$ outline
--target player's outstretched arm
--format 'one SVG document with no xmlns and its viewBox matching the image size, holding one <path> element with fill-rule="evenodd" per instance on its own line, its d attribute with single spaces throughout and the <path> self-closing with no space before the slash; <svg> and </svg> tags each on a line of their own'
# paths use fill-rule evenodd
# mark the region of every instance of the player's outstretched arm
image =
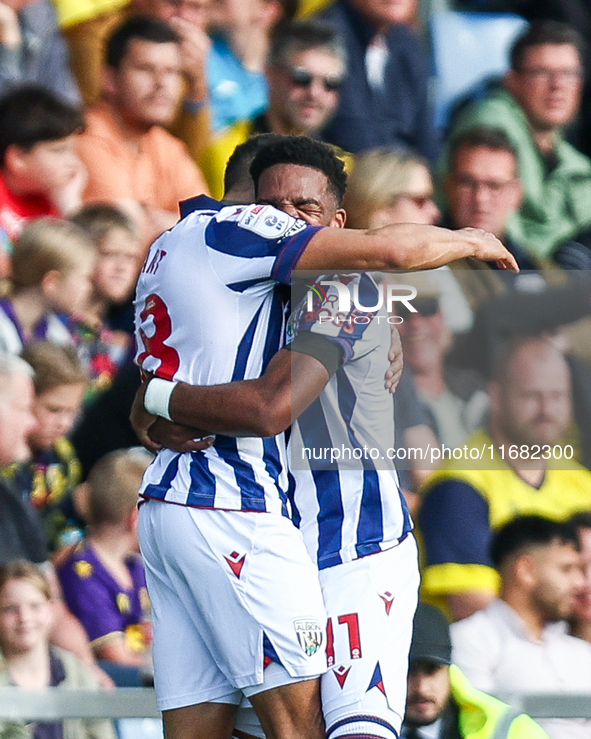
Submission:
<svg viewBox="0 0 591 739">
<path fill-rule="evenodd" d="M 500 268 L 518 271 L 518 266 L 513 256 L 494 235 L 480 229 L 467 228 L 455 231 L 433 226 L 413 224 L 397 224 L 370 230 L 338 229 L 326 228 L 318 231 L 312 238 L 297 265 L 297 269 L 342 271 L 349 270 L 415 270 L 436 268 L 455 260 L 470 257 L 480 260 L 496 262 Z"/>
</svg>

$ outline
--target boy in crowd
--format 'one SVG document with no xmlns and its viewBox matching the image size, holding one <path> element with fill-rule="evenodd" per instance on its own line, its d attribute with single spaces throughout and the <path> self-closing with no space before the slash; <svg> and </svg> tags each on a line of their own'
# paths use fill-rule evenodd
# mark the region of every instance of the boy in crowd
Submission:
<svg viewBox="0 0 591 739">
<path fill-rule="evenodd" d="M 85 484 L 80 489 L 81 507 L 89 524 L 88 535 L 76 548 L 69 559 L 59 568 L 59 575 L 67 605 L 85 627 L 97 658 L 139 668 L 145 665 L 151 639 L 149 623 L 149 602 L 145 585 L 144 569 L 140 558 L 137 537 L 137 491 L 150 458 L 141 449 L 116 450 L 106 455 L 94 465 Z"/>
<path fill-rule="evenodd" d="M 10 244 L 20 234 L 26 221 L 42 215 L 58 216 L 68 213 L 80 205 L 84 180 L 83 167 L 76 153 L 76 141 L 84 123 L 82 113 L 38 85 L 26 85 L 13 90 L 0 98 L 0 232 L 3 243 L 0 252 L 0 277 L 7 277 L 10 267 L 9 260 Z"/>
</svg>

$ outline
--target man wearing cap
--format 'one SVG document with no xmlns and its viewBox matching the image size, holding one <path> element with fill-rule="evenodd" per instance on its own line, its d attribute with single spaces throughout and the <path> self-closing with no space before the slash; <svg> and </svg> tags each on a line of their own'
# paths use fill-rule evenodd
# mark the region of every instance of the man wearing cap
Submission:
<svg viewBox="0 0 591 739">
<path fill-rule="evenodd" d="M 499 700 L 473 688 L 458 667 L 451 663 L 451 643 L 448 623 L 440 610 L 425 603 L 419 603 L 414 620 L 408 681 L 407 707 L 400 739 L 491 739 L 547 739 L 545 732 L 529 716 L 515 711 Z"/>
</svg>

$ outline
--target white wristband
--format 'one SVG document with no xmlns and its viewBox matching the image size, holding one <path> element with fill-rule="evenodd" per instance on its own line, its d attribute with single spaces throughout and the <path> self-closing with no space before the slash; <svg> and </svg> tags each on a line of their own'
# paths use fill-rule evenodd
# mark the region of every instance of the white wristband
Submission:
<svg viewBox="0 0 591 739">
<path fill-rule="evenodd" d="M 144 407 L 151 414 L 160 416 L 170 421 L 172 421 L 169 411 L 170 399 L 175 387 L 178 383 L 174 381 L 169 381 L 156 377 L 151 379 L 148 383 L 144 397 Z"/>
</svg>

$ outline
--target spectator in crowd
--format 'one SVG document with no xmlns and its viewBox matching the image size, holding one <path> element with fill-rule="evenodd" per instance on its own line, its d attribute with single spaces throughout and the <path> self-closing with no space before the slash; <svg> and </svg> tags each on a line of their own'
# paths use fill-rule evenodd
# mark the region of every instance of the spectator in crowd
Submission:
<svg viewBox="0 0 591 739">
<path fill-rule="evenodd" d="M 305 135 L 315 138 L 321 137 L 323 129 L 335 111 L 339 100 L 339 90 L 345 77 L 346 69 L 345 51 L 334 29 L 326 24 L 312 21 L 302 21 L 288 25 L 276 34 L 270 50 L 266 68 L 266 75 L 269 86 L 269 107 L 256 118 L 241 120 L 214 139 L 205 152 L 201 162 L 213 194 L 218 198 L 222 193 L 223 170 L 229 157 L 237 145 L 247 140 L 250 135 L 271 132 L 284 135 Z"/>
<path fill-rule="evenodd" d="M 347 212 L 347 226 L 351 228 L 377 228 L 394 224 L 410 223 L 434 225 L 439 221 L 440 213 L 433 200 L 433 182 L 426 160 L 412 153 L 390 147 L 382 147 L 356 155 L 344 200 L 344 207 Z M 458 284 L 445 265 L 438 273 L 436 283 L 430 286 L 431 291 L 436 286 L 441 290 L 444 315 L 454 331 L 464 331 L 470 327 L 472 318 L 470 308 L 466 300 L 461 297 Z"/>
<path fill-rule="evenodd" d="M 50 686 L 60 689 L 83 688 L 99 688 L 99 684 L 92 672 L 71 653 L 49 644 L 54 614 L 51 589 L 46 579 L 34 564 L 23 560 L 16 560 L 0 567 L 0 646 L 2 658 L 0 669 L 0 686 L 14 685 L 27 689 L 37 689 Z M 102 719 L 65 719 L 37 722 L 32 726 L 23 720 L 0 721 L 0 736 L 5 737 L 40 737 L 61 736 L 82 739 L 115 739 L 116 734 L 112 722 Z"/>
<path fill-rule="evenodd" d="M 591 510 L 574 515 L 570 522 L 575 529 L 578 535 L 584 583 L 583 587 L 577 595 L 576 604 L 571 619 L 571 634 L 591 643 Z"/>
<path fill-rule="evenodd" d="M 453 660 L 478 689 L 498 694 L 502 691 L 564 693 L 591 691 L 591 644 L 568 634 L 565 620 L 573 614 L 575 599 L 583 585 L 577 536 L 572 526 L 536 516 L 517 517 L 498 531 L 491 546 L 492 560 L 501 577 L 501 594 L 483 610 L 464 620 L 452 625 Z M 591 719 L 548 719 L 539 721 L 551 739 L 571 739 L 588 737 L 591 730 Z"/>
<path fill-rule="evenodd" d="M 517 152 L 520 176 L 523 188 L 523 199 L 518 214 L 507 223 L 507 234 L 537 259 L 549 258 L 558 246 L 591 224 L 591 214 L 588 205 L 591 200 L 591 161 L 564 140 L 561 130 L 573 120 L 579 109 L 583 75 L 581 41 L 577 32 L 565 25 L 552 21 L 536 22 L 518 38 L 511 51 L 511 66 L 502 86 L 493 90 L 484 100 L 473 103 L 459 117 L 453 129 L 453 136 L 476 124 L 484 124 L 504 130 Z"/>
<path fill-rule="evenodd" d="M 377 228 L 394 223 L 422 223 L 430 225 L 437 224 L 441 216 L 433 198 L 433 183 L 428 164 L 424 159 L 407 151 L 390 147 L 382 147 L 356 155 L 353 170 L 349 178 L 347 191 L 344 200 L 344 206 L 347 212 L 347 226 L 351 228 Z"/>
<path fill-rule="evenodd" d="M 61 597 L 59 582 L 49 559 L 44 527 L 38 513 L 27 498 L 11 482 L 0 476 L 0 565 L 4 565 L 12 560 L 21 558 L 43 566 L 52 590 L 55 616 L 51 637 L 53 643 L 76 654 L 84 663 L 92 667 L 103 685 L 112 685 L 112 681 L 102 671 L 97 669 L 87 637 L 81 624 L 67 609 Z M 37 423 L 32 411 L 34 393 L 32 378 L 33 370 L 21 357 L 0 353 L 0 468 L 18 461 L 26 461 L 30 454 L 27 438 Z"/>
<path fill-rule="evenodd" d="M 410 368 L 420 401 L 428 408 L 439 443 L 453 448 L 461 446 L 468 436 L 481 425 L 488 409 L 488 399 L 482 378 L 472 370 L 455 367 L 449 363 L 447 358 L 453 343 L 453 334 L 441 309 L 441 299 L 437 285 L 437 275 L 422 276 L 431 279 L 431 285 L 425 290 L 419 289 L 417 297 L 412 303 L 417 312 L 410 312 L 402 305 L 396 310 L 404 320 L 398 326 L 401 337 L 406 367 Z M 417 285 L 413 274 L 409 280 L 405 275 L 404 281 Z"/>
<path fill-rule="evenodd" d="M 83 169 L 76 152 L 76 141 L 83 125 L 82 114 L 39 86 L 26 85 L 7 93 L 0 100 L 0 277 L 8 276 L 10 244 L 20 233 L 26 221 L 39 216 L 65 214 L 80 207 L 83 182 Z"/>
<path fill-rule="evenodd" d="M 72 446 L 67 438 L 81 409 L 82 399 L 88 384 L 88 377 L 81 365 L 74 347 L 65 347 L 45 341 L 35 341 L 24 347 L 22 355 L 34 370 L 34 383 L 35 395 L 33 411 L 37 424 L 27 437 L 32 456 L 26 463 L 15 463 L 2 470 L 2 475 L 13 480 L 21 492 L 26 494 L 42 517 L 51 551 L 78 541 L 82 538 L 83 523 L 74 508 L 73 493 L 81 478 L 80 466 Z"/>
<path fill-rule="evenodd" d="M 207 62 L 208 85 L 212 111 L 212 129 L 215 133 L 239 120 L 251 118 L 263 112 L 268 103 L 267 85 L 263 71 L 273 30 L 281 23 L 289 22 L 293 17 L 297 8 L 297 0 L 253 0 L 247 3 L 234 0 L 215 0 L 211 5 L 211 17 L 213 30 L 212 47 Z"/>
<path fill-rule="evenodd" d="M 519 177 L 517 152 L 504 130 L 483 125 L 477 125 L 459 132 L 450 145 L 448 172 L 445 179 L 446 212 L 443 223 L 449 228 L 482 228 L 495 234 L 514 255 L 522 269 L 535 269 L 539 266 L 526 254 L 523 248 L 509 233 L 509 224 L 515 219 L 522 200 L 522 186 Z"/>
<path fill-rule="evenodd" d="M 27 438 L 37 423 L 32 410 L 34 394 L 32 379 L 33 369 L 18 356 L 0 353 L 0 469 L 14 463 L 26 462 L 30 455 Z M 23 558 L 39 564 L 45 562 L 48 558 L 45 533 L 41 519 L 29 503 L 9 481 L 0 475 L 0 565 L 12 559 Z"/>
<path fill-rule="evenodd" d="M 490 412 L 487 428 L 478 429 L 466 442 L 466 450 L 461 459 L 446 459 L 441 467 L 426 483 L 419 523 L 423 538 L 426 567 L 423 574 L 423 591 L 426 598 L 442 603 L 454 619 L 465 618 L 490 603 L 498 589 L 499 579 L 489 555 L 489 544 L 494 530 L 518 515 L 534 513 L 561 521 L 591 506 L 591 473 L 573 461 L 545 462 L 543 450 L 561 443 L 572 421 L 570 372 L 563 355 L 549 339 L 532 337 L 513 340 L 499 353 L 489 386 Z M 512 458 L 510 451 L 513 445 L 526 448 L 541 459 Z M 479 454 L 469 454 L 476 447 Z"/>
<path fill-rule="evenodd" d="M 58 572 L 67 604 L 85 627 L 97 658 L 139 668 L 145 665 L 151 639 L 149 616 L 149 603 L 137 537 L 137 494 L 143 474 L 151 459 L 142 449 L 112 451 L 96 463 L 89 474 L 82 497 L 86 501 L 83 506 L 89 526 L 88 535 L 61 566 Z"/>
<path fill-rule="evenodd" d="M 1 4 L 0 13 L 0 92 L 4 92 L 9 86 L 23 82 L 35 82 L 71 103 L 76 105 L 80 103 L 80 96 L 76 82 L 70 69 L 68 47 L 58 28 L 54 5 L 48 0 L 6 0 Z"/>
<path fill-rule="evenodd" d="M 60 344 L 72 344 L 73 337 L 57 314 L 62 313 L 71 314 L 81 310 L 88 298 L 95 259 L 95 248 L 79 228 L 67 221 L 50 218 L 39 218 L 29 223 L 16 241 L 12 258 L 12 281 L 13 291 L 11 297 L 0 299 L 0 350 L 17 354 L 21 352 L 24 345 L 34 339 L 44 339 Z"/>
<path fill-rule="evenodd" d="M 497 699 L 474 688 L 456 665 L 451 663 L 451 642 L 449 625 L 441 611 L 428 604 L 420 602 L 415 615 L 413 627 L 413 636 L 409 658 L 408 693 L 406 711 L 401 734 L 401 739 L 469 739 L 474 736 L 493 736 L 497 739 L 547 739 L 545 732 L 529 716 L 515 711 Z"/>
<path fill-rule="evenodd" d="M 401 24 L 397 3 L 378 0 L 336 0 L 320 17 L 334 24 L 344 40 L 347 51 L 349 74 L 342 88 L 339 107 L 333 121 L 325 130 L 326 140 L 354 153 L 367 149 L 390 145 L 409 147 L 433 162 L 439 149 L 427 96 L 428 63 L 418 38 L 412 30 Z"/>
<path fill-rule="evenodd" d="M 92 278 L 92 290 L 89 298 L 76 320 L 68 323 L 82 360 L 92 379 L 91 397 L 108 389 L 120 367 L 130 358 L 133 343 L 131 333 L 120 327 L 125 321 L 126 310 L 132 312 L 131 304 L 136 281 L 142 264 L 143 252 L 138 231 L 133 221 L 119 209 L 109 204 L 97 203 L 86 205 L 71 220 L 85 232 L 93 242 L 98 253 Z"/>
<path fill-rule="evenodd" d="M 88 183 L 84 193 L 85 200 L 101 200 L 124 203 L 135 211 L 146 242 L 176 223 L 178 201 L 206 190 L 203 177 L 182 143 L 161 127 L 172 120 L 181 94 L 180 48 L 178 35 L 164 23 L 148 17 L 134 17 L 118 28 L 108 42 L 104 80 L 105 100 L 91 108 L 87 115 L 87 126 L 79 141 L 80 155 L 88 170 Z"/>
</svg>

